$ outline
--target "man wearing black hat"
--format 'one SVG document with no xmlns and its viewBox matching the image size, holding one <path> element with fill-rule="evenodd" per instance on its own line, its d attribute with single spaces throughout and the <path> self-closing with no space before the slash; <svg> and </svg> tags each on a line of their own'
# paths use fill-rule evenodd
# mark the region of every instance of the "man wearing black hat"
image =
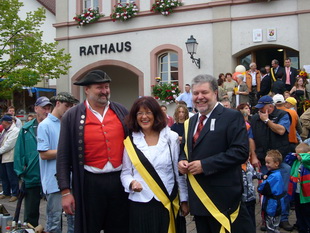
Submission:
<svg viewBox="0 0 310 233">
<path fill-rule="evenodd" d="M 0 136 L 0 156 L 1 154 L 0 172 L 2 181 L 3 193 L 0 197 L 0 199 L 10 198 L 9 202 L 13 202 L 17 200 L 17 198 L 19 187 L 18 178 L 14 170 L 14 149 L 17 138 L 18 137 L 19 129 L 13 121 L 12 117 L 8 115 L 4 115 L 0 120 L 4 130 L 2 132 Z"/>
<path fill-rule="evenodd" d="M 32 225 L 36 227 L 39 223 L 41 192 L 41 184 L 39 162 L 39 154 L 37 150 L 37 129 L 38 125 L 42 122 L 51 111 L 53 106 L 49 99 L 45 96 L 41 96 L 36 100 L 34 109 L 36 113 L 36 117 L 32 120 L 24 124 L 19 133 L 17 141 L 15 146 L 14 159 L 14 169 L 16 173 L 22 180 L 25 187 L 24 206 L 24 222 L 30 223 Z"/>
<path fill-rule="evenodd" d="M 255 153 L 251 153 L 251 161 L 253 165 L 261 169 L 262 174 L 267 174 L 267 169 L 265 165 L 265 159 L 267 151 L 272 149 L 279 150 L 282 155 L 284 160 L 286 155 L 290 152 L 290 145 L 288 136 L 290 125 L 290 120 L 289 116 L 287 112 L 276 108 L 276 106 L 274 105 L 272 97 L 265 95 L 258 100 L 258 104 L 254 107 L 260 110 L 252 117 L 251 122 L 251 129 L 253 134 L 253 138 L 256 146 Z M 286 200 L 286 210 L 281 216 L 281 220 L 280 227 L 290 232 L 293 228 L 288 222 L 289 208 L 289 201 Z M 286 190 L 287 191 L 289 179 L 290 168 L 287 164 L 283 163 L 280 165 L 280 169 L 283 179 Z"/>
<path fill-rule="evenodd" d="M 65 114 L 62 120 L 60 136 L 57 155 L 57 176 L 58 182 L 62 195 L 62 204 L 64 211 L 68 214 L 75 214 L 75 233 L 85 232 L 99 233 L 102 230 L 108 233 L 124 233 L 128 232 L 128 196 L 125 192 L 120 181 L 120 174 L 122 166 L 123 147 L 123 141 L 128 134 L 127 130 L 124 123 L 124 119 L 128 112 L 123 106 L 114 102 L 110 101 L 110 85 L 111 79 L 106 73 L 100 70 L 95 70 L 90 72 L 79 81 L 73 84 L 83 86 L 87 97 L 85 101 L 71 109 Z M 72 171 L 72 191 L 70 175 Z"/>
<path fill-rule="evenodd" d="M 50 100 L 54 106 L 52 113 L 49 113 L 47 117 L 38 125 L 37 141 L 38 140 L 37 148 L 40 154 L 39 162 L 42 188 L 43 192 L 46 196 L 47 203 L 46 210 L 47 219 L 46 226 L 46 232 L 61 232 L 61 219 L 62 214 L 61 195 L 55 175 L 56 173 L 56 167 L 57 149 L 60 131 L 61 119 L 65 112 L 72 107 L 75 102 L 75 98 L 70 94 L 66 92 L 60 92 Z M 74 233 L 74 220 L 71 214 L 67 216 L 68 226 L 68 233 Z"/>
</svg>

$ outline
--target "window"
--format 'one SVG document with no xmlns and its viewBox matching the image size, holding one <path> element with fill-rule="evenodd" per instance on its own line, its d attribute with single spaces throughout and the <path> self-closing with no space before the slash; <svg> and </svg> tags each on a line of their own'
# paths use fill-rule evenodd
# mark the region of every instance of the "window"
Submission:
<svg viewBox="0 0 310 233">
<path fill-rule="evenodd" d="M 173 83 L 177 85 L 178 85 L 179 81 L 178 72 L 179 71 L 178 66 L 178 56 L 176 53 L 172 52 L 166 52 L 162 54 L 161 54 L 158 59 L 158 71 L 159 75 L 161 78 L 161 83 Z"/>
<path fill-rule="evenodd" d="M 84 0 L 84 9 L 93 8 L 99 8 L 99 0 Z"/>
</svg>

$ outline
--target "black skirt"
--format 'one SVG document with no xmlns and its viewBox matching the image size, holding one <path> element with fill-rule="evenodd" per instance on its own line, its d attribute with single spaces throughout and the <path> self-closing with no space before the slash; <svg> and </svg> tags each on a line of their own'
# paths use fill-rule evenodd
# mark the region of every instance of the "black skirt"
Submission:
<svg viewBox="0 0 310 233">
<path fill-rule="evenodd" d="M 142 203 L 138 202 L 130 201 L 130 223 L 129 229 L 130 227 L 130 233 L 167 233 L 169 225 L 169 213 L 162 203 L 153 198 L 152 200 L 146 203 Z"/>
</svg>

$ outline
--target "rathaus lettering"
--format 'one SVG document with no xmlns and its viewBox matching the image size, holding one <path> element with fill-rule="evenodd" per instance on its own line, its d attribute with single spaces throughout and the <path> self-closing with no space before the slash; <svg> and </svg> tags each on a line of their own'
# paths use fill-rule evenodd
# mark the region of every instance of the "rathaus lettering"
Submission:
<svg viewBox="0 0 310 233">
<path fill-rule="evenodd" d="M 114 53 L 118 52 L 120 53 L 124 51 L 128 52 L 131 51 L 131 42 L 127 41 L 126 42 L 122 42 L 113 44 L 114 43 L 107 44 L 91 45 L 87 47 L 83 46 L 80 47 L 80 56 L 84 56 L 91 55 Z"/>
</svg>

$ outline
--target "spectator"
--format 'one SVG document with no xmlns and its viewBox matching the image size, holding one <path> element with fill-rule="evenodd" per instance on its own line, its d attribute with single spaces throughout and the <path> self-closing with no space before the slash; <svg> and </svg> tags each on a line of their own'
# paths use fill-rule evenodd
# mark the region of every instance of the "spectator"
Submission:
<svg viewBox="0 0 310 233">
<path fill-rule="evenodd" d="M 25 187 L 24 206 L 24 222 L 30 223 L 33 226 L 38 226 L 39 222 L 40 209 L 41 191 L 40 166 L 39 168 L 39 153 L 37 150 L 37 128 L 40 123 L 47 117 L 47 114 L 51 112 L 52 108 L 52 104 L 47 97 L 43 96 L 36 100 L 34 109 L 36 113 L 36 117 L 32 120 L 24 124 L 22 128 L 19 133 L 15 148 L 14 157 L 14 169 L 16 173 L 21 179 Z"/>
<path fill-rule="evenodd" d="M 286 189 L 285 191 L 284 182 L 281 173 L 279 169 L 280 165 L 282 162 L 282 156 L 280 152 L 276 150 L 269 150 L 265 158 L 266 165 L 268 172 L 264 177 L 265 180 L 258 187 L 258 192 L 263 195 L 262 208 L 264 219 L 266 223 L 267 228 L 267 232 L 281 233 L 278 230 L 280 224 L 281 216 L 281 212 L 285 211 L 285 207 L 284 198 L 286 194 Z"/>
<path fill-rule="evenodd" d="M 192 94 L 190 90 L 191 89 L 189 84 L 186 84 L 185 87 L 185 92 L 184 92 L 176 98 L 176 103 L 177 105 L 179 101 L 183 101 L 185 102 L 189 112 L 192 112 L 193 111 Z"/>
<path fill-rule="evenodd" d="M 65 112 L 73 106 L 74 100 L 73 96 L 66 92 L 61 92 L 50 99 L 54 106 L 52 113 L 49 113 L 47 117 L 39 124 L 37 134 L 38 143 L 37 148 L 40 154 L 39 160 L 42 188 L 43 192 L 46 196 L 47 201 L 46 212 L 47 219 L 46 224 L 46 232 L 62 232 L 61 220 L 62 216 L 61 195 L 56 178 L 56 161 L 61 119 Z M 72 216 L 68 214 L 68 232 L 73 233 L 74 231 L 73 227 L 74 225 Z"/>
<path fill-rule="evenodd" d="M 288 138 L 289 129 L 290 125 L 290 121 L 289 116 L 287 112 L 276 108 L 273 103 L 273 99 L 269 96 L 264 96 L 259 99 L 258 103 L 255 107 L 260 111 L 252 117 L 251 122 L 251 127 L 253 134 L 253 138 L 255 142 L 256 147 L 255 154 L 251 155 L 251 159 L 256 160 L 258 159 L 259 163 L 257 164 L 258 168 L 261 168 L 261 172 L 266 175 L 267 171 L 267 168 L 265 164 L 265 157 L 268 150 L 279 150 L 283 156 L 287 155 L 290 151 L 290 144 Z M 288 219 L 290 207 L 289 206 L 289 200 L 288 196 L 285 197 L 286 203 L 286 211 L 282 212 L 280 227 L 290 232 L 294 227 L 289 224 Z M 280 168 L 281 173 L 284 181 L 285 186 L 285 191 L 287 191 L 289 179 L 290 166 L 285 163 L 281 163 Z M 258 158 L 254 158 L 255 155 Z"/>
<path fill-rule="evenodd" d="M 175 123 L 172 125 L 171 130 L 177 133 L 178 133 L 180 142 L 182 141 L 182 138 L 184 134 L 184 122 L 189 118 L 189 114 L 187 109 L 186 106 L 182 105 L 177 105 L 175 109 L 174 116 Z"/>
<path fill-rule="evenodd" d="M 20 119 L 15 116 L 15 107 L 13 106 L 9 106 L 8 109 L 7 114 L 8 114 L 14 117 L 16 124 L 15 122 L 17 128 L 21 129 L 22 125 L 22 123 Z"/>
<path fill-rule="evenodd" d="M 164 112 L 167 117 L 167 124 L 170 128 L 174 123 L 174 119 L 170 116 L 167 114 L 167 106 L 166 105 L 162 105 L 160 106 L 162 111 Z"/>
<path fill-rule="evenodd" d="M 3 190 L 3 194 L 0 195 L 0 199 L 9 198 L 9 202 L 13 202 L 17 200 L 18 193 L 19 189 L 19 183 L 18 178 L 14 170 L 14 150 L 19 131 L 14 122 L 12 116 L 4 115 L 1 119 L 1 124 L 4 129 L 0 136 L 0 150 L 1 160 L 0 171 L 2 183 Z"/>
</svg>

